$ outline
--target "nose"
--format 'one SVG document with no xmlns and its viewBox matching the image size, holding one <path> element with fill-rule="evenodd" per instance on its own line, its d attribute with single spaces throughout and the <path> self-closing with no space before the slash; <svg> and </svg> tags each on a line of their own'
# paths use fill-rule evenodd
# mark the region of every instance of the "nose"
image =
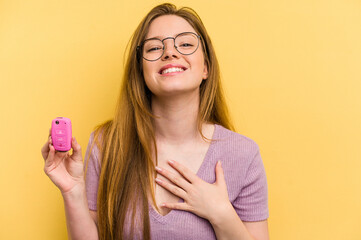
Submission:
<svg viewBox="0 0 361 240">
<path fill-rule="evenodd" d="M 180 54 L 175 48 L 174 39 L 167 39 L 163 42 L 164 44 L 164 48 L 165 46 L 164 52 L 162 57 L 162 61 L 163 60 L 170 58 L 171 56 L 177 58 L 179 58 L 179 54 Z M 169 41 L 166 41 L 167 40 Z"/>
</svg>

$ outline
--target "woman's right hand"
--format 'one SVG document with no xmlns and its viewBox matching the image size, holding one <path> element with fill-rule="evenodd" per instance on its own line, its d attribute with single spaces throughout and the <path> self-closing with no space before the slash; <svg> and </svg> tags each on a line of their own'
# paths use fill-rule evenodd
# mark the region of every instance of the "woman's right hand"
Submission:
<svg viewBox="0 0 361 240">
<path fill-rule="evenodd" d="M 46 174 L 51 180 L 60 190 L 62 194 L 65 194 L 74 191 L 78 187 L 84 187 L 84 175 L 82 155 L 81 147 L 74 138 L 72 138 L 71 145 L 73 151 L 72 155 L 69 155 L 69 152 L 60 152 L 55 150 L 52 144 L 51 133 L 51 129 L 50 127 L 48 141 L 44 145 L 41 150 L 42 155 L 45 161 L 44 170 Z"/>
</svg>

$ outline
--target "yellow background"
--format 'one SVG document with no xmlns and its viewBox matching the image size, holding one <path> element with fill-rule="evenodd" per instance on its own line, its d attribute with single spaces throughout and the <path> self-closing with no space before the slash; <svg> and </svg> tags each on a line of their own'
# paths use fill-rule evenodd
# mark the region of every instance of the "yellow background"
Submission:
<svg viewBox="0 0 361 240">
<path fill-rule="evenodd" d="M 196 10 L 201 17 L 213 41 L 220 63 L 227 99 L 238 132 L 251 138 L 259 144 L 267 175 L 269 188 L 270 236 L 272 240 L 338 239 L 361 240 L 361 156 L 360 152 L 361 134 L 361 2 L 357 0 L 336 0 L 210 1 L 191 1 L 170 1 L 178 6 L 189 6 Z M 1 0 L 0 5 L 0 100 L 1 120 L 0 215 L 0 239 L 67 239 L 63 202 L 60 192 L 45 174 L 40 149 L 46 141 L 52 118 L 60 116 L 70 117 L 73 125 L 73 134 L 81 144 L 84 155 L 91 131 L 96 124 L 112 117 L 123 70 L 123 55 L 126 44 L 138 24 L 148 11 L 160 1 L 49 1 L 43 0 L 19 1 Z"/>
</svg>

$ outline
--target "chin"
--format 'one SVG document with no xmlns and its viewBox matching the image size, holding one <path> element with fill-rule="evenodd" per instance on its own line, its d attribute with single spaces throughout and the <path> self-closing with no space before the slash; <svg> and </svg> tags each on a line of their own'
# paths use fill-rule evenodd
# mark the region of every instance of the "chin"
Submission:
<svg viewBox="0 0 361 240">
<path fill-rule="evenodd" d="M 157 91 L 155 95 L 160 96 L 167 97 L 171 97 L 185 95 L 185 96 L 193 93 L 194 94 L 199 94 L 199 86 L 190 88 L 185 88 L 184 86 L 180 87 L 170 87 L 166 89 L 162 89 L 161 91 Z"/>
</svg>

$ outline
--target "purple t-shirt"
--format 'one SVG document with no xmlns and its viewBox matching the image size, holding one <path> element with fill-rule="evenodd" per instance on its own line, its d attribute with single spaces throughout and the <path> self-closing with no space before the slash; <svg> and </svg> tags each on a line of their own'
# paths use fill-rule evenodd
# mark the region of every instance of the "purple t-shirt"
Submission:
<svg viewBox="0 0 361 240">
<path fill-rule="evenodd" d="M 215 183 L 215 167 L 218 160 L 221 160 L 228 192 L 229 199 L 238 215 L 242 221 L 258 221 L 265 220 L 269 217 L 268 202 L 268 190 L 266 174 L 257 143 L 251 139 L 238 133 L 229 130 L 220 125 L 216 124 L 212 139 L 219 139 L 220 141 L 212 142 L 196 175 L 208 183 Z M 167 215 L 163 216 L 156 212 L 149 203 L 149 211 L 152 239 L 160 240 L 165 239 L 182 240 L 187 239 L 208 240 L 217 239 L 210 222 L 190 212 L 179 210 L 171 210 Z M 97 199 L 98 183 L 100 172 L 100 167 L 99 162 L 101 154 L 95 144 L 90 156 L 86 178 L 86 190 L 89 209 L 97 211 Z M 92 131 L 89 141 L 85 157 L 86 160 L 89 153 L 90 146 L 94 136 Z M 183 202 L 182 198 L 179 202 Z"/>
</svg>

